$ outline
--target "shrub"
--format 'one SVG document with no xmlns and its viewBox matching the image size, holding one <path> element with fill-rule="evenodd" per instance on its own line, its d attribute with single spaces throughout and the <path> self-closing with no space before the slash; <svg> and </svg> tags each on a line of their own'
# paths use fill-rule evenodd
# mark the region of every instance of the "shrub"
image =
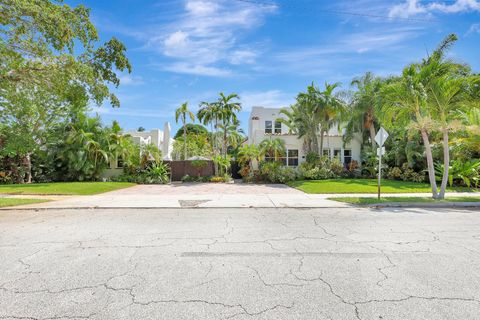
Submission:
<svg viewBox="0 0 480 320">
<path fill-rule="evenodd" d="M 333 158 L 328 164 L 326 167 L 330 167 L 329 168 L 333 173 L 336 176 L 340 176 L 344 173 L 345 169 L 342 162 L 337 158 Z"/>
<path fill-rule="evenodd" d="M 210 182 L 216 183 L 227 182 L 231 181 L 232 179 L 230 175 L 226 174 L 222 176 L 214 176 L 210 178 Z"/>
<path fill-rule="evenodd" d="M 291 167 L 285 166 L 278 162 L 264 162 L 260 164 L 260 174 L 264 181 L 272 183 L 284 183 L 290 181 L 295 180 L 296 176 L 295 170 Z"/>
<path fill-rule="evenodd" d="M 130 170 L 126 171 L 121 175 L 111 179 L 117 181 L 128 182 L 132 182 L 140 184 L 164 184 L 170 182 L 170 169 L 165 163 L 161 162 L 159 163 L 155 163 L 143 169 Z"/>
<path fill-rule="evenodd" d="M 320 160 L 320 156 L 317 153 L 313 152 L 308 152 L 306 156 L 306 162 L 310 164 L 315 164 Z"/>
<path fill-rule="evenodd" d="M 398 180 L 401 178 L 402 174 L 402 170 L 398 167 L 392 167 L 394 168 L 390 168 L 387 173 L 387 178 L 391 180 Z"/>
<path fill-rule="evenodd" d="M 404 163 L 402 166 L 402 173 L 400 177 L 403 181 L 420 182 L 424 182 L 425 180 L 425 174 L 422 172 L 416 172 L 411 168 L 409 167 L 408 163 Z"/>
</svg>

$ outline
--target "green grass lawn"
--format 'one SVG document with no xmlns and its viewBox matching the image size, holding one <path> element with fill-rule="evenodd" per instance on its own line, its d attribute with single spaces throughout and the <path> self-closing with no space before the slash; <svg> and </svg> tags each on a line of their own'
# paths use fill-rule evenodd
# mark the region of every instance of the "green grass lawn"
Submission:
<svg viewBox="0 0 480 320">
<path fill-rule="evenodd" d="M 304 192 L 312 194 L 352 193 L 377 193 L 377 179 L 332 179 L 330 180 L 306 180 L 294 181 L 287 183 L 290 186 L 298 189 Z M 410 193 L 431 192 L 430 184 L 425 183 L 419 183 L 391 180 L 382 180 L 382 193 Z M 475 191 L 475 190 L 467 188 L 450 188 L 446 191 Z"/>
<path fill-rule="evenodd" d="M 0 207 L 6 207 L 24 205 L 32 204 L 36 203 L 40 203 L 49 201 L 50 200 L 36 199 L 30 199 L 10 198 L 0 198 Z"/>
<path fill-rule="evenodd" d="M 364 205 L 378 204 L 389 203 L 434 203 L 463 202 L 480 202 L 480 197 L 450 197 L 443 200 L 435 200 L 431 198 L 427 197 L 386 197 L 379 199 L 375 198 L 355 197 L 336 197 L 328 199 L 332 200 L 351 204 Z"/>
<path fill-rule="evenodd" d="M 134 183 L 120 182 L 60 182 L 58 183 L 42 183 L 26 184 L 4 185 L 0 185 L 0 194 L 34 194 L 38 195 L 42 194 L 47 195 L 92 195 L 129 187 L 135 185 Z"/>
</svg>

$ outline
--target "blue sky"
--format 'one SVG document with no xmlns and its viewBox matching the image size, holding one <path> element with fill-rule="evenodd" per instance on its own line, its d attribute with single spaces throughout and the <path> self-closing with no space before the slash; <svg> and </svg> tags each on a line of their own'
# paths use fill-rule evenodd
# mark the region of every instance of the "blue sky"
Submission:
<svg viewBox="0 0 480 320">
<path fill-rule="evenodd" d="M 165 121 L 170 121 L 174 129 L 178 128 L 173 119 L 175 107 L 188 100 L 192 109 L 197 110 L 199 101 L 214 101 L 219 92 L 238 93 L 242 100 L 244 110 L 239 116 L 245 129 L 250 108 L 255 105 L 274 107 L 287 106 L 293 102 L 296 94 L 313 81 L 322 86 L 325 81 L 343 83 L 342 89 L 348 89 L 352 78 L 371 71 L 380 76 L 398 74 L 406 64 L 417 61 L 433 50 L 443 37 L 453 32 L 459 36 L 459 41 L 450 53 L 452 57 L 470 64 L 476 72 L 480 70 L 480 0 L 435 1 L 395 0 L 388 1 L 372 0 L 325 1 L 321 0 L 165 0 L 65 1 L 73 5 L 81 3 L 91 8 L 91 15 L 103 41 L 114 36 L 126 44 L 133 67 L 133 73 L 121 75 L 122 84 L 115 92 L 122 102 L 119 110 L 106 106 L 94 109 L 106 123 L 116 118 L 125 129 L 134 129 L 140 126 L 147 128 L 162 128 Z"/>
</svg>

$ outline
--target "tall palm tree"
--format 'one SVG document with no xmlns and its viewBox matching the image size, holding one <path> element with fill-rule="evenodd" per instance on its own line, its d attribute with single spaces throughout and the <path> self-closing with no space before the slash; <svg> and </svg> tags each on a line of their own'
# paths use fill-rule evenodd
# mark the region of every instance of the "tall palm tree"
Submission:
<svg viewBox="0 0 480 320">
<path fill-rule="evenodd" d="M 364 130 L 368 130 L 370 137 L 372 148 L 376 146 L 375 138 L 376 134 L 375 125 L 376 118 L 375 117 L 375 109 L 382 82 L 380 79 L 375 77 L 371 72 L 367 72 L 363 77 L 356 78 L 351 82 L 351 86 L 355 87 L 356 91 L 353 95 L 352 104 L 351 102 L 352 108 L 350 118 L 346 127 L 346 140 L 351 139 L 355 132 L 364 132 Z"/>
<path fill-rule="evenodd" d="M 187 116 L 191 119 L 192 123 L 195 119 L 195 115 L 188 109 L 188 102 L 184 102 L 175 112 L 175 119 L 176 123 L 178 123 L 180 118 L 181 119 L 183 126 L 184 149 L 184 160 L 188 159 L 187 158 L 187 130 L 186 126 Z"/>
<path fill-rule="evenodd" d="M 325 83 L 325 89 L 317 96 L 316 109 L 316 113 L 319 119 L 320 125 L 320 145 L 319 149 L 320 155 L 323 155 L 324 135 L 335 125 L 340 126 L 346 113 L 347 108 L 345 103 L 341 99 L 339 94 L 334 92 L 340 85 L 340 83 L 332 83 L 334 84 Z M 319 91 L 315 87 L 315 91 Z"/>
<path fill-rule="evenodd" d="M 227 156 L 228 138 L 228 126 L 231 124 L 237 123 L 238 121 L 236 114 L 236 112 L 241 111 L 241 103 L 233 100 L 239 100 L 239 96 L 234 93 L 227 96 L 220 92 L 220 96 L 216 103 L 217 104 L 218 116 L 221 122 L 223 133 L 223 146 L 222 150 L 225 158 Z"/>
<path fill-rule="evenodd" d="M 457 77 L 449 75 L 437 78 L 430 83 L 429 87 L 430 97 L 430 105 L 432 109 L 432 113 L 435 114 L 435 121 L 442 134 L 444 169 L 440 190 L 438 197 L 440 199 L 444 198 L 449 175 L 450 158 L 449 143 L 449 133 L 460 128 L 455 122 L 458 118 L 458 111 L 469 107 L 475 98 L 471 96 L 468 87 L 473 85 L 480 80 L 476 77 L 469 77 L 461 76 Z"/>
<path fill-rule="evenodd" d="M 442 179 L 441 192 L 439 193 L 437 187 L 433 157 L 430 142 L 430 134 L 440 128 L 443 132 L 444 154 L 444 160 L 449 162 L 448 139 L 448 122 L 452 111 L 458 107 L 457 99 L 463 90 L 457 80 L 447 81 L 451 77 L 455 78 L 465 73 L 464 66 L 450 62 L 444 58 L 446 50 L 458 39 L 455 35 L 448 35 L 431 55 L 420 63 L 408 65 L 403 71 L 402 76 L 392 81 L 382 89 L 381 98 L 382 121 L 388 125 L 403 125 L 411 131 L 419 131 L 423 139 L 427 161 L 428 173 L 433 199 L 443 198 L 448 177 L 448 166 L 447 164 Z"/>
</svg>

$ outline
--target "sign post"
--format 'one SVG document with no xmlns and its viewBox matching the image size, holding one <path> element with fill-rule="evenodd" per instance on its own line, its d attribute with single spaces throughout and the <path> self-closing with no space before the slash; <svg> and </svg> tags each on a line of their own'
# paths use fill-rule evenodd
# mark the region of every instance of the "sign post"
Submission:
<svg viewBox="0 0 480 320">
<path fill-rule="evenodd" d="M 381 127 L 379 131 L 375 137 L 375 140 L 379 147 L 378 149 L 377 147 L 377 154 L 379 158 L 378 173 L 378 199 L 380 199 L 381 193 L 381 181 L 382 161 L 382 155 L 385 154 L 385 147 L 383 146 L 385 142 L 389 135 L 387 131 L 382 127 Z"/>
</svg>

